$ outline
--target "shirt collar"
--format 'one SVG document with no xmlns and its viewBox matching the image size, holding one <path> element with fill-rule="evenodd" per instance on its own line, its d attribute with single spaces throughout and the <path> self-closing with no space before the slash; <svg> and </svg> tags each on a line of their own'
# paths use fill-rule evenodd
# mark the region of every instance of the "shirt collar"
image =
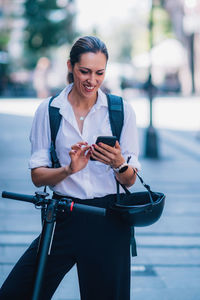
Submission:
<svg viewBox="0 0 200 300">
<path fill-rule="evenodd" d="M 73 83 L 71 83 L 63 89 L 59 95 L 55 97 L 56 98 L 52 101 L 51 106 L 59 108 L 62 110 L 62 109 L 67 107 L 69 104 L 71 108 L 71 106 L 67 98 L 69 93 L 71 90 L 73 86 Z M 105 94 L 100 88 L 98 91 L 98 95 L 96 104 L 94 106 L 95 109 L 97 109 L 101 107 L 102 106 L 108 107 L 107 98 Z"/>
</svg>

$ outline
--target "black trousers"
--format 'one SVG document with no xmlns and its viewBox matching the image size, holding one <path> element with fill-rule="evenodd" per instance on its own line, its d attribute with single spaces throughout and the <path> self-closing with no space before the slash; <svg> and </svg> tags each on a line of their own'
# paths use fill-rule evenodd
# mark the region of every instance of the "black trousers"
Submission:
<svg viewBox="0 0 200 300">
<path fill-rule="evenodd" d="M 130 300 L 130 228 L 126 225 L 116 216 L 111 213 L 105 217 L 88 214 L 59 212 L 57 216 L 57 222 L 53 240 L 51 253 L 48 257 L 43 286 L 42 287 L 41 300 L 51 299 L 60 282 L 68 271 L 76 264 L 79 281 L 81 300 Z M 4 283 L 0 291 L 0 300 L 27 300 L 31 299 L 33 277 L 39 238 L 38 236 L 32 243 L 25 253 L 19 260 Z M 77 200 L 77 202 L 102 207 L 108 207 L 114 200 L 113 194 L 102 198 L 97 198 L 90 200 Z"/>
</svg>

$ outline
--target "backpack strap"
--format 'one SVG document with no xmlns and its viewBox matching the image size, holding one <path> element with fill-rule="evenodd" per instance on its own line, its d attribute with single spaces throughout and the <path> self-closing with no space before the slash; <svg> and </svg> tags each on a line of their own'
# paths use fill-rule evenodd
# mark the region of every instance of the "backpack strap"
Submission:
<svg viewBox="0 0 200 300">
<path fill-rule="evenodd" d="M 61 115 L 59 112 L 59 108 L 51 106 L 51 104 L 53 100 L 56 96 L 52 96 L 49 102 L 48 110 L 49 108 L 49 118 L 51 137 L 51 142 L 50 153 L 52 162 L 52 166 L 53 168 L 57 168 L 61 166 L 59 161 L 57 157 L 55 144 L 57 133 L 59 129 L 62 116 Z"/>
<path fill-rule="evenodd" d="M 116 136 L 118 140 L 119 141 L 120 141 L 120 137 L 123 126 L 124 120 L 124 114 L 123 99 L 120 97 L 115 95 L 109 94 L 107 94 L 108 107 L 110 124 L 113 136 Z"/>
<path fill-rule="evenodd" d="M 118 141 L 120 141 L 120 137 L 123 126 L 124 120 L 124 111 L 123 100 L 121 97 L 109 94 L 107 94 L 108 107 L 109 113 L 110 124 L 112 132 L 113 135 L 117 137 Z M 135 237 L 134 230 L 134 226 L 131 226 L 131 238 L 130 242 L 131 246 L 131 253 L 133 257 L 138 255 L 137 254 L 137 250 Z M 118 181 L 116 181 L 117 185 L 117 199 L 119 196 L 119 185 Z M 128 189 L 126 190 L 130 193 Z"/>
</svg>

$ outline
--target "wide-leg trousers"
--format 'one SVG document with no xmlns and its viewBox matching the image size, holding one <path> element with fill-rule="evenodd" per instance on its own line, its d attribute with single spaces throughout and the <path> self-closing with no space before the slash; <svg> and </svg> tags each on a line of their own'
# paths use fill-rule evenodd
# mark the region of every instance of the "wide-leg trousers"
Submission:
<svg viewBox="0 0 200 300">
<path fill-rule="evenodd" d="M 74 212 L 70 213 L 64 212 L 59 212 L 57 216 L 57 221 L 50 255 L 48 257 L 40 300 L 50 300 L 66 273 L 76 264 L 78 274 L 81 300 L 130 300 L 130 228 L 121 221 L 116 215 L 109 213 L 105 217 L 84 213 L 80 213 Z M 31 299 L 34 269 L 36 262 L 36 257 L 39 239 L 38 236 L 32 243 L 14 267 L 0 290 L 0 300 L 27 300 Z M 76 199 L 75 202 L 107 208 L 114 200 L 114 195 L 109 195 L 102 198 L 96 198 L 88 200 L 80 200 Z"/>
</svg>

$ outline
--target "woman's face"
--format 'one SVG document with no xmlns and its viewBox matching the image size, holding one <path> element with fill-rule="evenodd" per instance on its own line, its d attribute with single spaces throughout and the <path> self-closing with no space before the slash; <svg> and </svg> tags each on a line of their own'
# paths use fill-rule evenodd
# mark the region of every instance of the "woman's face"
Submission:
<svg viewBox="0 0 200 300">
<path fill-rule="evenodd" d="M 80 96 L 89 98 L 94 97 L 96 97 L 96 94 L 104 79 L 107 61 L 106 56 L 101 52 L 94 53 L 90 52 L 81 55 L 80 60 L 79 62 L 75 63 L 74 67 L 72 68 L 70 61 L 68 61 L 68 66 L 69 72 L 73 73 L 74 80 L 74 84 L 73 88 Z"/>
</svg>

